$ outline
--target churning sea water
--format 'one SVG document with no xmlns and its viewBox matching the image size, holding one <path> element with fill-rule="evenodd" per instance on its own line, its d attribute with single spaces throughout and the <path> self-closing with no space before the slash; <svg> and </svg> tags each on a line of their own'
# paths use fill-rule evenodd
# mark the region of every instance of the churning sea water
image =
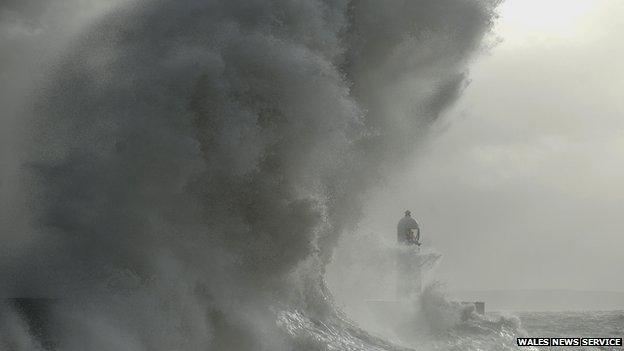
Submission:
<svg viewBox="0 0 624 351">
<path fill-rule="evenodd" d="M 336 314 L 332 320 L 319 321 L 298 312 L 281 313 L 280 324 L 306 350 L 312 345 L 330 350 L 447 350 L 451 351 L 522 350 L 622 350 L 617 347 L 519 347 L 516 343 L 517 337 L 554 338 L 588 337 L 619 338 L 624 337 L 624 311 L 592 311 L 524 312 L 489 312 L 485 316 L 477 314 L 471 307 L 450 301 L 439 290 L 429 287 L 421 297 L 413 301 L 415 314 L 396 333 L 376 332 L 366 328 L 361 329 L 347 318 Z"/>
<path fill-rule="evenodd" d="M 553 312 L 519 312 L 515 314 L 520 318 L 523 327 L 529 336 L 536 337 L 624 337 L 624 310 L 618 310 L 616 311 L 575 311 Z M 582 350 L 619 350 L 623 349 L 622 347 L 614 348 L 612 347 L 592 348 L 575 347 L 567 349 Z M 543 349 L 556 349 L 561 350 L 566 348 L 558 347 L 542 348 Z"/>
</svg>

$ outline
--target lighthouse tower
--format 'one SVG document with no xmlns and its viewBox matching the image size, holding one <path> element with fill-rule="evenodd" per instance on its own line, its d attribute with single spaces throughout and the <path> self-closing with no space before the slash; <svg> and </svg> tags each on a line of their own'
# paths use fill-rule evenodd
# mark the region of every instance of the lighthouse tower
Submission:
<svg viewBox="0 0 624 351">
<path fill-rule="evenodd" d="M 397 255 L 396 294 L 395 298 L 398 300 L 411 300 L 421 294 L 422 290 L 422 269 L 424 257 L 420 253 L 420 247 L 415 245 L 414 245 L 400 247 Z"/>
</svg>

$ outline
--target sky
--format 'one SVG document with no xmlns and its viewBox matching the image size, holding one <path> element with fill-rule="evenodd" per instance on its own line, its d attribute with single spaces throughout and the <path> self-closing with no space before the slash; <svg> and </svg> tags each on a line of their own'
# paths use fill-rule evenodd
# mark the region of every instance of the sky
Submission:
<svg viewBox="0 0 624 351">
<path fill-rule="evenodd" d="M 432 133 L 409 170 L 398 175 L 372 196 L 362 229 L 395 235 L 395 224 L 407 207 L 421 223 L 425 243 L 445 255 L 435 276 L 451 290 L 526 289 L 560 289 L 624 291 L 624 215 L 624 115 L 624 69 L 620 62 L 624 52 L 624 3 L 616 0 L 506 0 L 499 9 L 500 17 L 482 52 L 470 66 L 470 83 L 459 100 L 434 127 Z"/>
</svg>

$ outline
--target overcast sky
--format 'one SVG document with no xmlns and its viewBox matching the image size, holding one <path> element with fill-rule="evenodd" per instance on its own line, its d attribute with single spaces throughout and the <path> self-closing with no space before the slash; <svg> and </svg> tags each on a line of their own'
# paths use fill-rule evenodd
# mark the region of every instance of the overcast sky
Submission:
<svg viewBox="0 0 624 351">
<path fill-rule="evenodd" d="M 399 176 L 376 196 L 363 227 L 394 235 L 395 223 L 407 206 L 421 222 L 426 242 L 444 254 L 444 259 L 438 270 L 438 278 L 452 289 L 535 289 L 624 290 L 624 103 L 622 97 L 624 90 L 624 2 L 616 0 L 508 0 L 500 7 L 500 18 L 489 41 L 500 43 L 474 61 L 470 71 L 471 83 L 458 103 L 436 127 L 435 134 L 422 151 L 411 172 Z"/>
</svg>

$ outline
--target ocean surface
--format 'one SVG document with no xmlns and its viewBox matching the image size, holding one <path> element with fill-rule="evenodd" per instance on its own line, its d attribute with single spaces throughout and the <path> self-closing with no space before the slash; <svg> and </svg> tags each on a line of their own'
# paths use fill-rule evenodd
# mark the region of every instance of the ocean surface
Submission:
<svg viewBox="0 0 624 351">
<path fill-rule="evenodd" d="M 446 329 L 437 330 L 415 326 L 412 336 L 404 336 L 399 339 L 365 332 L 354 326 L 344 322 L 332 324 L 319 323 L 309 320 L 298 314 L 282 315 L 282 326 L 286 326 L 295 338 L 301 341 L 300 346 L 305 349 L 311 345 L 324 345 L 323 349 L 332 350 L 473 350 L 622 350 L 618 347 L 516 347 L 516 337 L 622 337 L 624 333 L 624 311 L 590 311 L 586 312 L 521 312 L 514 315 L 502 316 L 493 312 L 484 317 L 475 317 L 467 321 L 460 321 Z"/>
<path fill-rule="evenodd" d="M 517 347 L 515 337 L 615 337 L 620 338 L 624 337 L 624 310 L 616 311 L 577 311 L 535 312 L 525 311 L 501 314 L 496 312 L 488 313 L 486 317 L 460 322 L 451 329 L 437 333 L 433 333 L 431 337 L 408 346 L 413 349 L 422 350 L 574 350 L 624 350 L 623 347 Z"/>
<path fill-rule="evenodd" d="M 492 311 L 482 315 L 476 313 L 473 306 L 452 301 L 434 287 L 428 287 L 420 297 L 410 302 L 406 302 L 392 311 L 392 301 L 374 301 L 371 310 L 372 324 L 361 321 L 352 322 L 348 317 L 341 316 L 329 323 L 323 322 L 316 322 L 299 313 L 282 314 L 281 325 L 297 340 L 307 340 L 302 345 L 323 345 L 322 349 L 329 350 L 447 350 L 451 351 L 480 350 L 622 350 L 617 347 L 527 347 L 521 348 L 516 345 L 516 337 L 624 337 L 624 310 L 609 311 L 503 312 Z"/>
<path fill-rule="evenodd" d="M 624 310 L 618 311 L 580 311 L 558 312 L 517 312 L 524 328 L 531 336 L 550 337 L 620 337 L 624 336 Z"/>
<path fill-rule="evenodd" d="M 520 319 L 522 327 L 529 337 L 624 337 L 624 310 L 616 311 L 575 311 L 553 312 L 517 312 L 515 313 Z M 624 349 L 620 347 L 616 348 L 588 348 L 576 347 L 568 349 L 583 350 L 599 350 Z M 564 349 L 560 347 L 553 347 L 552 349 Z"/>
</svg>

